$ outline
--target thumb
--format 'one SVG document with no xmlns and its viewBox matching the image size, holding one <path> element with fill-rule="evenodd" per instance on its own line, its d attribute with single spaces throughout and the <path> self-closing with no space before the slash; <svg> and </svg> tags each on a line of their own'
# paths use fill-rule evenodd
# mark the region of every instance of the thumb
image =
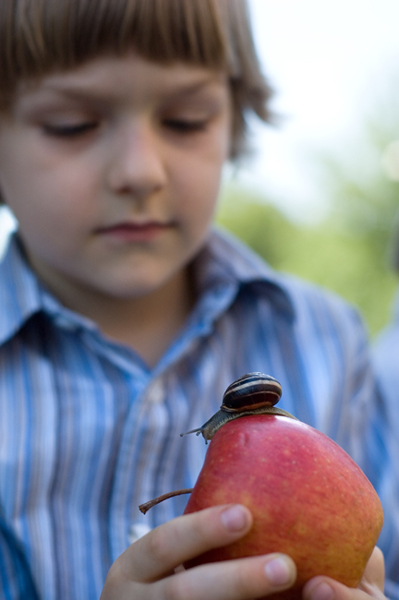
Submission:
<svg viewBox="0 0 399 600">
<path fill-rule="evenodd" d="M 372 589 L 377 589 L 382 592 L 384 591 L 385 570 L 383 552 L 377 547 L 375 547 L 368 562 L 359 587 L 362 590 L 370 593 Z"/>
</svg>

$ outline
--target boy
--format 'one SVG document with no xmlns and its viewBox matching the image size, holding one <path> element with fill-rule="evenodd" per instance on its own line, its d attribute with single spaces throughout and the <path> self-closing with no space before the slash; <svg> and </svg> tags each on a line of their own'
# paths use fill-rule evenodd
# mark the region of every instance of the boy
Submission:
<svg viewBox="0 0 399 600">
<path fill-rule="evenodd" d="M 184 498 L 160 504 L 144 518 L 137 505 L 168 490 L 192 486 L 204 459 L 205 446 L 196 436 L 182 439 L 178 434 L 201 424 L 218 408 L 224 388 L 247 371 L 265 371 L 283 384 L 282 407 L 324 431 L 344 446 L 363 465 L 362 447 L 373 391 L 363 330 L 356 314 L 334 297 L 275 273 L 238 243 L 211 229 L 222 167 L 227 159 L 238 157 L 244 146 L 246 113 L 251 111 L 267 121 L 269 89 L 258 68 L 243 1 L 239 0 L 16 0 L 2 0 L 0 15 L 1 60 L 0 187 L 2 197 L 20 224 L 1 266 L 0 429 L 1 581 L 5 598 L 98 599 L 106 579 L 102 598 L 175 598 L 239 599 L 259 597 L 292 586 L 296 569 L 289 557 L 273 555 L 172 573 L 185 559 L 242 536 L 251 526 L 251 515 L 242 506 L 222 507 L 175 519 L 184 510 Z M 375 551 L 361 586 L 364 593 L 319 577 L 306 587 L 307 598 L 351 598 L 382 597 L 382 557 Z M 128 547 L 145 529 L 161 525 Z"/>
</svg>

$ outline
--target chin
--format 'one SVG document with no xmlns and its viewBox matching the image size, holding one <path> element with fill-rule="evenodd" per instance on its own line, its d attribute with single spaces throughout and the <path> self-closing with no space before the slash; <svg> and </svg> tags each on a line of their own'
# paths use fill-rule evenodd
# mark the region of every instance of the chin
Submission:
<svg viewBox="0 0 399 600">
<path fill-rule="evenodd" d="M 115 281 L 109 285 L 105 286 L 102 285 L 97 288 L 99 292 L 107 296 L 111 299 L 116 301 L 119 300 L 142 300 L 148 298 L 161 292 L 166 284 L 162 283 L 150 281 L 136 280 L 132 282 L 128 282 L 124 281 Z"/>
</svg>

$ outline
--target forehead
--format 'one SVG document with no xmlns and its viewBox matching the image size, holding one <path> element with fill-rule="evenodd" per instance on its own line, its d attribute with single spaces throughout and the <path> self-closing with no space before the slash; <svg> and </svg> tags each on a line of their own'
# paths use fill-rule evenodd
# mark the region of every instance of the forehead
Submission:
<svg viewBox="0 0 399 600">
<path fill-rule="evenodd" d="M 73 100 L 88 99 L 139 101 L 153 100 L 159 97 L 174 100 L 189 99 L 198 95 L 210 93 L 218 95 L 229 93 L 228 79 L 225 73 L 212 69 L 180 63 L 165 65 L 150 61 L 130 52 L 124 57 L 105 57 L 91 61 L 77 68 L 52 74 L 33 81 L 25 81 L 19 85 L 15 104 L 23 107 L 25 103 L 39 101 L 45 98 L 51 99 L 64 98 Z"/>
</svg>

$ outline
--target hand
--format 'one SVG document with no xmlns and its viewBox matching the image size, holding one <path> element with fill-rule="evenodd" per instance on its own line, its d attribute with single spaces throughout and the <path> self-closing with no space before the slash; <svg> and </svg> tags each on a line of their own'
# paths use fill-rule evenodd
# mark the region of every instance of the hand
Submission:
<svg viewBox="0 0 399 600">
<path fill-rule="evenodd" d="M 303 598 L 306 600 L 371 600 L 371 598 L 378 600 L 386 600 L 384 593 L 384 560 L 382 552 L 376 547 L 373 552 L 366 567 L 362 580 L 357 589 L 349 588 L 327 577 L 318 576 L 308 581 L 303 590 Z"/>
<path fill-rule="evenodd" d="M 296 569 L 292 560 L 284 555 L 276 554 L 203 565 L 187 570 L 179 566 L 184 562 L 212 548 L 229 544 L 243 536 L 250 530 L 253 521 L 249 510 L 239 505 L 217 506 L 177 518 L 155 529 L 129 547 L 113 564 L 108 574 L 100 600 L 245 600 L 257 598 L 288 588 L 294 583 L 296 576 Z"/>
</svg>

